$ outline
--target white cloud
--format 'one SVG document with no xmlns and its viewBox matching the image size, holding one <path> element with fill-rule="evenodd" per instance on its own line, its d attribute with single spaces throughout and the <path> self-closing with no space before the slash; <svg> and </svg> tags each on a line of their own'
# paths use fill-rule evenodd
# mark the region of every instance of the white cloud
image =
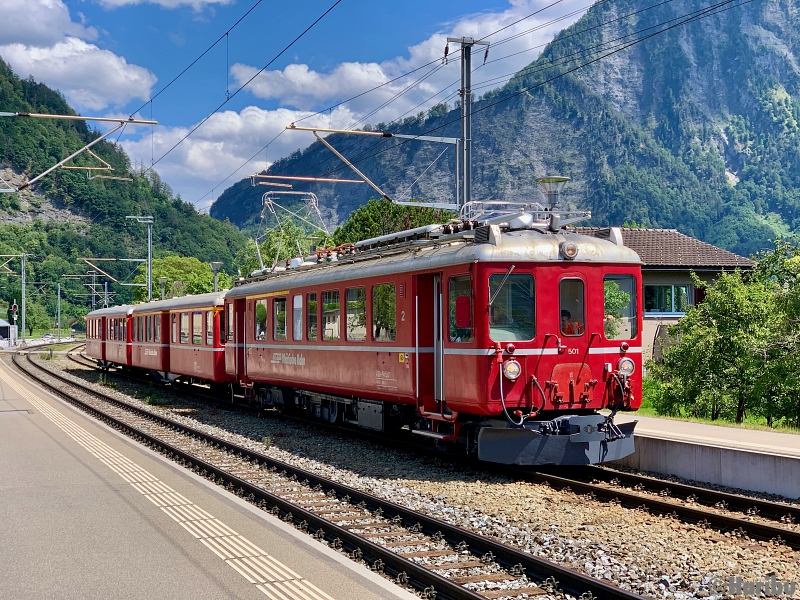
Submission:
<svg viewBox="0 0 800 600">
<path fill-rule="evenodd" d="M 48 47 L 41 47 L 16 44 L 0 46 L 0 54 L 9 62 L 16 73 L 23 77 L 30 75 L 52 87 L 59 89 L 74 107 L 95 110 L 103 109 L 111 105 L 123 105 L 135 98 L 147 99 L 156 80 L 155 75 L 145 68 L 128 63 L 125 58 L 74 37 L 68 37 Z"/>
<path fill-rule="evenodd" d="M 97 38 L 98 33 L 96 29 L 72 21 L 67 6 L 60 0 L 3 0 L 2 4 L 3 8 L 4 18 L 0 19 L 0 39 L 3 45 L 20 44 L 39 46 L 46 46 L 57 42 L 65 36 L 72 36 L 84 39 L 93 40 Z"/>
<path fill-rule="evenodd" d="M 408 48 L 408 53 L 380 63 L 344 62 L 327 72 L 315 71 L 304 64 L 292 64 L 281 70 L 268 71 L 258 76 L 246 89 L 258 98 L 278 101 L 282 108 L 266 110 L 251 106 L 239 112 L 226 112 L 214 116 L 156 166 L 163 179 L 186 200 L 194 203 L 201 209 L 207 208 L 225 189 L 246 175 L 264 168 L 266 161 L 263 153 L 227 181 L 222 180 L 245 162 L 288 124 L 327 106 L 341 101 L 433 61 L 410 77 L 404 78 L 336 108 L 330 116 L 325 113 L 299 124 L 348 129 L 355 122 L 376 124 L 419 112 L 439 102 L 457 89 L 460 70 L 456 45 L 451 43 L 451 62 L 444 67 L 439 63 L 448 37 L 481 37 L 508 25 L 543 7 L 548 0 L 511 0 L 505 11 L 466 16 L 420 43 Z M 579 18 L 577 14 L 552 22 L 585 6 L 585 0 L 565 0 L 558 5 L 492 36 L 489 61 L 521 52 L 515 56 L 478 68 L 473 74 L 473 88 L 480 94 L 502 84 L 514 73 L 534 60 L 540 51 L 537 47 L 551 40 L 555 34 Z M 157 127 L 154 140 L 147 134 L 137 141 L 122 142 L 132 158 L 149 165 L 152 156 L 158 159 L 191 129 Z M 275 160 L 309 144 L 313 139 L 310 134 L 293 132 L 282 135 L 269 149 L 269 161 Z M 256 67 L 236 63 L 231 69 L 233 77 L 240 85 L 257 73 Z M 483 60 L 482 50 L 476 50 L 472 64 L 479 67 Z M 428 78 L 409 89 L 405 88 L 426 73 Z M 481 82 L 496 79 L 489 87 L 480 88 Z M 500 44 L 501 39 L 524 34 Z M 401 97 L 382 107 L 399 93 Z"/>
<path fill-rule="evenodd" d="M 189 6 L 198 11 L 204 7 L 210 5 L 225 5 L 233 3 L 235 0 L 96 0 L 102 5 L 108 8 L 115 8 L 128 5 L 149 4 L 155 4 L 168 9 L 172 9 L 184 6 Z"/>
</svg>

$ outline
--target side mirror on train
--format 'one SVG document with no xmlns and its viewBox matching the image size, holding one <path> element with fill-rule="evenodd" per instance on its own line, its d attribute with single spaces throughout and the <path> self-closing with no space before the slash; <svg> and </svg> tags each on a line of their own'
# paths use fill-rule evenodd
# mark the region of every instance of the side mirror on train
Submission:
<svg viewBox="0 0 800 600">
<path fill-rule="evenodd" d="M 471 300 L 469 296 L 458 296 L 455 301 L 455 324 L 458 329 L 468 329 L 472 327 L 472 319 Z"/>
</svg>

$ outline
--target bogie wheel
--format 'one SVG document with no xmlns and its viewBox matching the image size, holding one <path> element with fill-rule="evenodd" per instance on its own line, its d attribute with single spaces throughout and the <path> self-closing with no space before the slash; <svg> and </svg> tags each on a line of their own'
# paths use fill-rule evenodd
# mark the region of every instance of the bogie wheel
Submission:
<svg viewBox="0 0 800 600">
<path fill-rule="evenodd" d="M 338 402 L 330 401 L 328 409 L 328 421 L 333 424 L 337 424 L 341 422 L 342 418 L 342 408 Z"/>
</svg>

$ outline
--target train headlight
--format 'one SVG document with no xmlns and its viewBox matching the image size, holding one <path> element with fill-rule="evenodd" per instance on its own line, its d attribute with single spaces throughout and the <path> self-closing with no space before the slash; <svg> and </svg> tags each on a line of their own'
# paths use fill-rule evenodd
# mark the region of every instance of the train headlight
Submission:
<svg viewBox="0 0 800 600">
<path fill-rule="evenodd" d="M 627 377 L 630 377 L 635 371 L 635 364 L 633 360 L 627 357 L 620 359 L 617 367 L 618 371 Z"/>
<path fill-rule="evenodd" d="M 513 359 L 503 362 L 503 375 L 511 381 L 516 381 L 521 374 L 521 366 L 519 362 Z"/>
<path fill-rule="evenodd" d="M 559 249 L 559 253 L 564 259 L 571 260 L 575 259 L 578 253 L 578 246 L 575 242 L 571 241 L 565 241 L 560 244 Z"/>
</svg>

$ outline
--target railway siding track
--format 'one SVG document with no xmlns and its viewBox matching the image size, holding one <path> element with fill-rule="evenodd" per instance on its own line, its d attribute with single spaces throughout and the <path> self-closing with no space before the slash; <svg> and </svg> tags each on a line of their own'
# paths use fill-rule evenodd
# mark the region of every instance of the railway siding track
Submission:
<svg viewBox="0 0 800 600">
<path fill-rule="evenodd" d="M 790 526 L 800 522 L 800 507 L 676 482 L 668 482 L 647 476 L 621 472 L 600 467 L 576 468 L 569 469 L 580 474 L 571 476 L 511 466 L 493 465 L 493 473 L 503 473 L 513 478 L 540 484 L 632 508 L 646 510 L 656 515 L 668 515 L 692 524 L 698 524 L 725 532 L 748 536 L 758 540 L 783 542 L 793 549 L 800 549 L 800 531 L 765 522 L 771 520 Z M 348 429 L 347 432 L 384 444 L 392 444 L 387 438 L 365 432 Z M 461 465 L 480 469 L 485 467 L 464 456 L 447 456 Z M 312 425 L 341 432 L 342 428 L 325 423 L 314 421 Z M 181 392 L 197 396 L 206 402 L 211 398 L 192 390 L 180 390 Z M 410 449 L 433 454 L 429 448 L 416 445 Z M 84 366 L 94 366 L 86 362 L 69 355 L 70 359 Z M 745 518 L 732 513 L 744 513 Z"/>
<path fill-rule="evenodd" d="M 22 365 L 19 355 L 14 355 L 14 363 L 29 376 L 91 414 L 266 510 L 350 555 L 353 559 L 365 561 L 370 567 L 414 588 L 423 597 L 473 600 L 548 595 L 617 600 L 642 599 L 639 595 L 445 522 L 303 470 L 164 417 L 149 412 L 76 382 L 29 359 L 28 364 L 45 373 L 45 378 Z M 48 381 L 47 376 L 96 397 L 103 406 L 78 398 Z"/>
</svg>

